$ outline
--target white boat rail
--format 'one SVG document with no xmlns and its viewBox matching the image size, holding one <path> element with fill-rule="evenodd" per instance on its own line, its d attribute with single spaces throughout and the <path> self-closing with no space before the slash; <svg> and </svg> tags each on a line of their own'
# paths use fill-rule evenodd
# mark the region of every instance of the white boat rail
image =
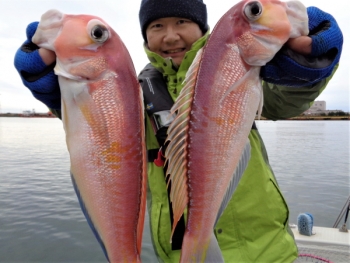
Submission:
<svg viewBox="0 0 350 263">
<path fill-rule="evenodd" d="M 347 221 L 350 208 L 350 196 L 349 196 L 334 225 L 333 228 L 321 227 L 312 227 L 312 235 L 309 236 L 300 234 L 296 225 L 291 225 L 292 232 L 293 232 L 298 249 L 299 256 L 295 262 L 295 263 L 308 262 L 348 263 L 350 262 L 350 236 L 347 227 Z M 342 219 L 344 217 L 344 223 L 339 229 L 337 228 Z"/>
</svg>

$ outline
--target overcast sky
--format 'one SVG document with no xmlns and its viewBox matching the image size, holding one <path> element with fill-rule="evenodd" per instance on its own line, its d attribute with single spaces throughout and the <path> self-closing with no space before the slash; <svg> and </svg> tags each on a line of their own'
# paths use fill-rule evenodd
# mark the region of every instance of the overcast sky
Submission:
<svg viewBox="0 0 350 263">
<path fill-rule="evenodd" d="M 40 20 L 41 15 L 50 9 L 57 9 L 66 14 L 89 14 L 98 16 L 105 20 L 120 36 L 126 45 L 131 55 L 137 72 L 141 70 L 148 61 L 142 47 L 143 41 L 141 36 L 138 15 L 140 0 L 18 0 L 0 0 L 0 112 L 20 112 L 33 109 L 37 112 L 47 112 L 46 106 L 35 99 L 27 88 L 23 85 L 19 76 L 13 65 L 13 61 L 15 53 L 25 39 L 25 30 L 28 23 Z M 343 51 L 339 69 L 325 90 L 317 100 L 325 100 L 327 104 L 327 109 L 349 111 L 350 56 L 349 47 L 350 28 L 349 13 L 349 2 L 341 0 L 301 0 L 305 6 L 316 6 L 332 14 L 338 22 L 343 32 L 344 39 Z M 236 0 L 205 0 L 208 11 L 208 20 L 212 29 L 220 17 L 231 7 L 239 1 Z"/>
</svg>

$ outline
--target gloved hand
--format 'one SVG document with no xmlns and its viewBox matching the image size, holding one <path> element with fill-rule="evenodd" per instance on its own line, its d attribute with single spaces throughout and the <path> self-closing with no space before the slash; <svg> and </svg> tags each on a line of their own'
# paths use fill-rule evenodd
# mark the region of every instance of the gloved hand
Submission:
<svg viewBox="0 0 350 263">
<path fill-rule="evenodd" d="M 28 25 L 26 31 L 27 39 L 17 51 L 15 55 L 14 62 L 15 67 L 19 73 L 23 83 L 32 93 L 35 98 L 42 102 L 51 109 L 61 110 L 61 95 L 57 77 L 54 73 L 53 70 L 55 63 L 49 66 L 46 65 L 41 58 L 38 51 L 39 47 L 32 42 L 31 40 L 38 26 L 38 22 L 33 22 Z"/>
<path fill-rule="evenodd" d="M 342 49 L 343 41 L 343 35 L 334 17 L 316 7 L 308 7 L 307 10 L 309 21 L 309 35 L 312 39 L 311 54 L 307 56 L 299 54 L 286 46 L 284 46 L 266 66 L 262 67 L 260 74 L 264 81 L 279 85 L 297 87 L 308 86 L 318 82 L 331 75 L 335 66 L 339 61 Z"/>
</svg>

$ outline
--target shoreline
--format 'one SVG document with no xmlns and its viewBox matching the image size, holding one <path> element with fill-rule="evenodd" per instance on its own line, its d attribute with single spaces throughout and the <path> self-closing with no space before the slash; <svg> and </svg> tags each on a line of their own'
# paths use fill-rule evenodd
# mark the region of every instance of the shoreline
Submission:
<svg viewBox="0 0 350 263">
<path fill-rule="evenodd" d="M 291 118 L 285 119 L 282 120 L 286 121 L 315 121 L 319 120 L 323 121 L 328 120 L 338 120 L 336 121 L 343 120 L 350 120 L 350 116 L 300 116 Z M 267 121 L 271 119 L 269 119 L 263 117 L 259 118 L 261 119 L 255 118 L 255 120 L 263 120 Z"/>
<path fill-rule="evenodd" d="M 8 113 L 4 114 L 2 113 L 1 112 L 0 117 L 14 117 L 31 118 L 57 118 L 56 116 L 51 113 L 36 113 L 31 115 L 27 115 L 18 113 Z"/>
</svg>

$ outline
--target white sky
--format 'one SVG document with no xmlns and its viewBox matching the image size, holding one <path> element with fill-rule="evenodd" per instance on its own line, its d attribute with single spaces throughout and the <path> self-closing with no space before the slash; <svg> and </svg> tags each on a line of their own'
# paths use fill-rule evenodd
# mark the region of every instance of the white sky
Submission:
<svg viewBox="0 0 350 263">
<path fill-rule="evenodd" d="M 148 62 L 143 50 L 143 41 L 140 30 L 138 15 L 140 0 L 18 0 L 0 0 L 0 112 L 4 113 L 9 112 L 15 113 L 33 109 L 37 112 L 47 112 L 46 106 L 35 99 L 23 84 L 13 65 L 14 56 L 17 50 L 25 40 L 25 30 L 28 23 L 40 20 L 41 15 L 50 9 L 57 9 L 66 14 L 89 14 L 98 16 L 105 20 L 120 36 L 126 45 L 131 55 L 137 72 L 141 70 Z M 327 88 L 317 100 L 325 100 L 327 104 L 327 109 L 349 111 L 350 56 L 349 47 L 350 28 L 349 17 L 349 2 L 341 0 L 300 0 L 306 6 L 316 6 L 332 14 L 336 19 L 343 32 L 344 38 L 343 51 L 339 69 L 329 84 Z M 204 0 L 207 6 L 209 24 L 212 29 L 220 17 L 239 0 Z"/>
</svg>

